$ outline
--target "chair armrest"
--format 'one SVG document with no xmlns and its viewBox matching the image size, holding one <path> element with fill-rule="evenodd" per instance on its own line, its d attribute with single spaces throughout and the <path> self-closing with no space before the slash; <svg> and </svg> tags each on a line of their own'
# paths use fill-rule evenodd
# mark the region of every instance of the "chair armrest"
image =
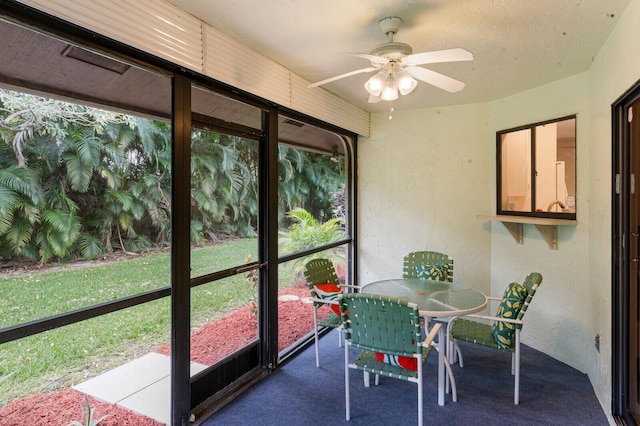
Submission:
<svg viewBox="0 0 640 426">
<path fill-rule="evenodd" d="M 432 343 L 442 326 L 442 324 L 440 323 L 435 323 L 437 324 L 433 325 L 429 333 L 426 337 L 424 341 L 421 343 L 423 347 L 427 347 L 431 346 Z"/>
<path fill-rule="evenodd" d="M 338 299 L 324 299 L 309 297 L 311 298 L 307 299 L 315 303 L 334 304 L 338 304 L 340 303 L 336 300 Z"/>
<path fill-rule="evenodd" d="M 487 302 L 488 302 L 486 307 L 479 314 L 469 315 L 470 316 L 479 315 L 483 315 L 482 312 L 484 312 L 490 316 L 491 316 L 491 312 L 495 312 L 495 306 L 497 306 L 498 305 L 494 302 L 502 302 L 503 298 L 502 297 L 490 296 L 486 296 Z"/>
<path fill-rule="evenodd" d="M 467 317 L 469 317 L 486 320 L 497 321 L 523 325 L 524 321 L 522 320 L 514 319 L 499 317 L 483 315 L 474 314 L 467 315 Z"/>
<path fill-rule="evenodd" d="M 362 287 L 357 285 L 340 284 L 339 287 L 341 288 L 345 287 L 346 288 L 360 289 Z"/>
</svg>

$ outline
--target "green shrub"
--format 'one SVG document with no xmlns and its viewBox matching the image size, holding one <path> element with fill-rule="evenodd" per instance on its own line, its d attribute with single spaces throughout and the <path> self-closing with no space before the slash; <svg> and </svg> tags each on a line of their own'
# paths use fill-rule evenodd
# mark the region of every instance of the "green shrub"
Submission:
<svg viewBox="0 0 640 426">
<path fill-rule="evenodd" d="M 287 213 L 287 218 L 291 220 L 292 224 L 286 229 L 279 231 L 279 240 L 280 254 L 286 254 L 295 253 L 307 249 L 318 247 L 343 240 L 346 236 L 342 228 L 343 222 L 343 218 L 333 218 L 321 223 L 303 208 L 296 208 Z M 293 269 L 296 274 L 301 274 L 304 266 L 309 260 L 316 258 L 328 258 L 333 261 L 342 261 L 344 258 L 344 250 L 341 248 L 337 248 L 327 253 L 326 251 L 303 257 L 296 260 L 293 264 Z"/>
</svg>

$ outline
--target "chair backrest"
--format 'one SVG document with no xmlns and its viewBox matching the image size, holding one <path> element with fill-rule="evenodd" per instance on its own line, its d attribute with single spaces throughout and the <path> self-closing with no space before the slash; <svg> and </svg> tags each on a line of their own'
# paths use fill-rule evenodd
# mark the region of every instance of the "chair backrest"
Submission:
<svg viewBox="0 0 640 426">
<path fill-rule="evenodd" d="M 439 264 L 449 264 L 449 266 L 446 279 L 443 281 L 453 282 L 453 260 L 449 255 L 433 251 L 419 251 L 415 252 L 412 252 L 406 255 L 403 260 L 403 278 L 419 278 L 416 269 L 416 265 Z"/>
<path fill-rule="evenodd" d="M 536 272 L 532 272 L 526 277 L 524 282 L 522 285 L 527 291 L 527 295 L 524 302 L 517 315 L 517 319 L 521 320 L 523 317 L 530 303 L 538 288 L 542 281 L 542 275 Z"/>
<path fill-rule="evenodd" d="M 350 341 L 353 346 L 386 354 L 411 357 L 415 354 L 422 354 L 420 327 L 420 316 L 416 305 L 394 298 L 377 295 L 357 293 L 344 293 L 339 298 L 346 340 Z"/>
<path fill-rule="evenodd" d="M 315 285 L 324 284 L 330 282 L 339 285 L 339 280 L 333 264 L 330 260 L 323 258 L 313 259 L 305 264 L 304 272 L 303 273 L 307 282 L 308 287 L 312 290 Z"/>
</svg>

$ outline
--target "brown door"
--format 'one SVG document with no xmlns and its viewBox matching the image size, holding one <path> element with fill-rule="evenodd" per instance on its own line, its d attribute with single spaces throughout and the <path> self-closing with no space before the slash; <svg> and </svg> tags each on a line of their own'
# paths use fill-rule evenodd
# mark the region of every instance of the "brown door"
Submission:
<svg viewBox="0 0 640 426">
<path fill-rule="evenodd" d="M 640 197 L 638 196 L 640 180 L 640 99 L 629 107 L 627 114 L 629 124 L 630 146 L 630 172 L 629 229 L 629 283 L 629 373 L 629 409 L 637 423 L 640 423 L 640 385 L 638 377 L 638 369 L 640 349 L 639 326 L 640 304 L 638 299 L 639 295 L 640 241 Z"/>
</svg>

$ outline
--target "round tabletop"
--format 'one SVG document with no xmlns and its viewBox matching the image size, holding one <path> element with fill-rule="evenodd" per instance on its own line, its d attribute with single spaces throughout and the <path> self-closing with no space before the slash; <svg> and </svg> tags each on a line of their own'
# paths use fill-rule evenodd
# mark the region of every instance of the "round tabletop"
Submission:
<svg viewBox="0 0 640 426">
<path fill-rule="evenodd" d="M 417 304 L 419 310 L 422 315 L 430 317 L 447 317 L 471 314 L 483 310 L 487 305 L 487 297 L 481 292 L 471 288 L 461 286 L 447 282 L 408 278 L 401 279 L 390 279 L 373 282 L 362 286 L 360 292 L 393 297 Z"/>
</svg>

